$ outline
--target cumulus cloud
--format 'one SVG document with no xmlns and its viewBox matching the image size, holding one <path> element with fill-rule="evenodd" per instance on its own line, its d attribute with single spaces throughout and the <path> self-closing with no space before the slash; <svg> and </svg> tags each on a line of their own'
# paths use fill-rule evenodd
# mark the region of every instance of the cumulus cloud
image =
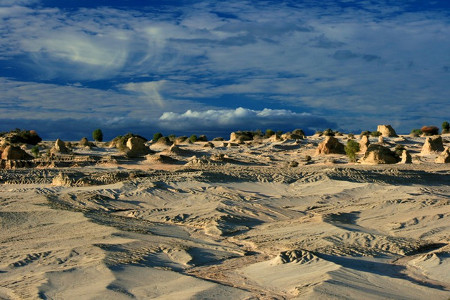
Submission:
<svg viewBox="0 0 450 300">
<path fill-rule="evenodd" d="M 336 125 L 323 118 L 306 113 L 296 113 L 292 111 L 282 109 L 278 110 L 274 109 L 253 110 L 240 107 L 235 109 L 227 109 L 198 111 L 188 110 L 184 113 L 164 112 L 159 119 L 163 127 L 174 130 L 197 130 L 201 128 L 208 131 L 241 130 L 273 128 L 286 130 L 300 128 L 310 131 L 314 128 L 334 127 Z"/>
</svg>

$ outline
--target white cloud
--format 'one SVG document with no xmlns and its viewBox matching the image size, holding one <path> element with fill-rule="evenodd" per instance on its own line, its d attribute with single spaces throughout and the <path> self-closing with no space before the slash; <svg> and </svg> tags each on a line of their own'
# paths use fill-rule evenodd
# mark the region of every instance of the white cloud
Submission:
<svg viewBox="0 0 450 300">
<path fill-rule="evenodd" d="M 292 127 L 301 127 L 306 129 L 328 127 L 335 125 L 327 121 L 323 118 L 306 113 L 296 113 L 289 110 L 279 110 L 273 109 L 253 110 L 240 107 L 235 109 L 227 109 L 198 111 L 188 110 L 184 113 L 164 112 L 159 119 L 163 127 L 174 130 L 197 130 L 200 128 L 211 131 L 230 130 L 262 129 L 270 127 L 286 129 L 296 129 Z"/>
</svg>

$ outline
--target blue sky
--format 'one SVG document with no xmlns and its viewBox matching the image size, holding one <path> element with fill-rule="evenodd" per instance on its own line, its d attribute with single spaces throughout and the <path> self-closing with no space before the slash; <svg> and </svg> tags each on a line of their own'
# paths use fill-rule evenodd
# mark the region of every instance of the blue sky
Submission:
<svg viewBox="0 0 450 300">
<path fill-rule="evenodd" d="M 128 132 L 134 132 L 150 137 L 156 132 L 183 134 L 204 133 L 210 136 L 226 135 L 231 130 L 261 129 L 288 130 L 299 128 L 309 131 L 331 128 L 346 131 L 375 130 L 377 124 L 390 124 L 401 133 L 425 125 L 439 125 L 450 118 L 450 1 L 354 1 L 350 0 L 316 1 L 172 1 L 80 0 L 76 1 L 0 0 L 0 131 L 15 128 L 35 129 L 45 138 L 77 139 L 90 135 L 93 129 L 102 128 L 107 139 Z"/>
</svg>

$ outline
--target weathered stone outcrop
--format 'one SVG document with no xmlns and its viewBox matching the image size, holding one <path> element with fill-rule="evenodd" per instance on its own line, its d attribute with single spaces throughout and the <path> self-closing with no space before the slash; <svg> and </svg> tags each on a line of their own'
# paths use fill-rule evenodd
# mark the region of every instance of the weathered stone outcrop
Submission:
<svg viewBox="0 0 450 300">
<path fill-rule="evenodd" d="M 300 135 L 294 133 L 288 132 L 286 133 L 285 133 L 281 135 L 281 139 L 286 140 L 294 140 L 303 139 L 303 137 L 304 136 Z"/>
<path fill-rule="evenodd" d="M 388 148 L 381 145 L 375 144 L 370 144 L 361 162 L 364 164 L 394 164 L 398 162 L 398 159 L 394 152 L 392 151 Z"/>
<path fill-rule="evenodd" d="M 78 146 L 82 147 L 91 148 L 95 146 L 91 141 L 90 143 L 86 137 L 83 137 L 78 144 Z"/>
<path fill-rule="evenodd" d="M 411 164 L 412 162 L 412 158 L 410 154 L 407 150 L 403 150 L 402 152 L 401 159 L 400 163 L 403 164 Z"/>
<path fill-rule="evenodd" d="M 442 137 L 437 135 L 438 136 L 427 137 L 421 151 L 421 155 L 435 154 L 437 152 L 442 152 L 444 149 L 443 144 Z"/>
<path fill-rule="evenodd" d="M 345 146 L 341 143 L 335 137 L 331 136 L 327 136 L 324 141 L 319 144 L 317 149 L 316 150 L 316 155 L 327 154 L 345 154 Z"/>
<path fill-rule="evenodd" d="M 358 152 L 362 153 L 365 153 L 367 150 L 370 143 L 369 140 L 368 136 L 364 135 L 361 138 L 360 143 L 359 141 L 360 151 Z"/>
<path fill-rule="evenodd" d="M 395 131 L 391 126 L 392 125 L 378 125 L 377 127 L 377 131 L 381 133 L 383 137 L 396 137 L 398 136 Z"/>
<path fill-rule="evenodd" d="M 235 132 L 232 132 L 230 135 L 230 142 L 240 143 L 253 140 L 253 133 L 249 131 L 239 131 Z"/>
<path fill-rule="evenodd" d="M 442 153 L 435 159 L 435 163 L 450 163 L 450 152 L 449 147 L 446 147 Z"/>
<path fill-rule="evenodd" d="M 150 153 L 150 149 L 145 144 L 146 141 L 138 137 L 132 137 L 127 140 L 126 146 L 128 149 L 125 153 L 127 157 L 134 158 L 144 156 Z"/>
<path fill-rule="evenodd" d="M 52 147 L 51 152 L 52 153 L 56 153 L 67 154 L 71 152 L 67 147 L 65 143 L 62 140 L 58 139 L 57 139 L 54 146 Z"/>
<path fill-rule="evenodd" d="M 22 149 L 21 148 L 9 145 L 2 151 L 1 158 L 5 160 L 32 160 L 33 156 L 30 155 Z"/>
</svg>

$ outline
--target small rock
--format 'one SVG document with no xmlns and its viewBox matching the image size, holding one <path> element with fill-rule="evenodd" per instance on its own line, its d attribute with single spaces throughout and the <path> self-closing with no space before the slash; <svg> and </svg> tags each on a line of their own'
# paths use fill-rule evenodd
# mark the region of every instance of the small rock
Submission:
<svg viewBox="0 0 450 300">
<path fill-rule="evenodd" d="M 396 137 L 398 136 L 395 131 L 391 126 L 392 125 L 378 125 L 377 130 L 379 132 L 385 137 Z"/>
<path fill-rule="evenodd" d="M 449 147 L 446 147 L 444 150 L 435 160 L 436 163 L 450 163 L 450 152 Z"/>
<path fill-rule="evenodd" d="M 444 151 L 442 137 L 438 135 L 430 137 L 427 137 L 421 151 L 421 155 L 422 155 L 435 154 L 433 153 Z"/>
<path fill-rule="evenodd" d="M 317 149 L 316 150 L 316 155 L 325 154 L 345 154 L 345 148 L 343 144 L 338 141 L 339 140 L 332 136 L 327 136 L 324 141 L 319 144 Z"/>
</svg>

